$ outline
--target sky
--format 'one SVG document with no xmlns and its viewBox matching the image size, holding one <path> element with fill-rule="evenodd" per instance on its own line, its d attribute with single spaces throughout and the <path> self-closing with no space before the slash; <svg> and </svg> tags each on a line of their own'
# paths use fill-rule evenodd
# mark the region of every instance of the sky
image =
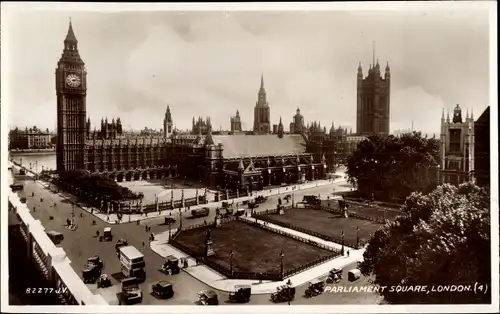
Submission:
<svg viewBox="0 0 500 314">
<path fill-rule="evenodd" d="M 473 109 L 476 119 L 489 104 L 489 45 L 488 12 L 481 10 L 388 11 L 190 12 L 121 12 L 34 11 L 2 12 L 2 52 L 6 68 L 2 73 L 2 105 L 8 106 L 9 127 L 33 126 L 56 129 L 56 97 L 54 71 L 62 52 L 70 17 L 78 43 L 78 48 L 87 68 L 87 113 L 94 127 L 100 126 L 101 117 L 120 117 L 125 129 L 161 128 L 166 107 L 170 106 L 175 126 L 180 129 L 190 128 L 193 116 L 210 116 L 214 129 L 230 129 L 230 118 L 239 110 L 244 130 L 253 127 L 253 113 L 262 73 L 271 111 L 271 122 L 277 124 L 281 116 L 287 130 L 296 109 L 300 108 L 306 122 L 317 120 L 329 128 L 333 122 L 356 131 L 356 78 L 358 63 L 362 64 L 365 76 L 372 61 L 374 42 L 376 58 L 382 67 L 389 63 L 391 70 L 391 131 L 413 127 L 426 133 L 439 133 L 442 109 L 451 111 L 456 104 Z"/>
</svg>

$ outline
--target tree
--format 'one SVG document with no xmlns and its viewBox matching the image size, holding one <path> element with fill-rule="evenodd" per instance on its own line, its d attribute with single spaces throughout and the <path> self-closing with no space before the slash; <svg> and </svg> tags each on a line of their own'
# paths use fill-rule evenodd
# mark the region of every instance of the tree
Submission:
<svg viewBox="0 0 500 314">
<path fill-rule="evenodd" d="M 347 172 L 350 182 L 357 185 L 360 196 L 367 198 L 375 197 L 386 200 L 404 199 L 414 191 L 431 192 L 437 185 L 438 180 L 439 148 L 438 140 L 423 138 L 420 132 L 405 133 L 399 137 L 391 136 L 372 136 L 358 144 L 357 150 L 347 159 Z"/>
<path fill-rule="evenodd" d="M 430 194 L 414 193 L 408 197 L 402 209 L 404 214 L 374 234 L 364 254 L 364 260 L 359 266 L 364 275 L 375 275 L 375 284 L 388 287 L 399 285 L 407 286 L 426 285 L 428 290 L 439 285 L 462 285 L 487 284 L 491 290 L 490 247 L 490 225 L 489 196 L 486 191 L 471 183 L 466 183 L 457 187 L 446 184 L 438 187 Z M 473 291 L 469 292 L 417 293 L 393 293 L 387 288 L 381 293 L 389 303 L 412 303 L 416 304 L 441 303 L 455 304 L 460 303 L 490 303 L 491 294 L 477 294 Z"/>
</svg>

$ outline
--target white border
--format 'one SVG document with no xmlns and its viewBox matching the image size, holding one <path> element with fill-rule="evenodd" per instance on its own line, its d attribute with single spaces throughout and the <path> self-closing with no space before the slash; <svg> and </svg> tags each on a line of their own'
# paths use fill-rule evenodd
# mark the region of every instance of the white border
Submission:
<svg viewBox="0 0 500 314">
<path fill-rule="evenodd" d="M 498 212 L 492 209 L 499 209 L 498 192 L 498 133 L 497 54 L 497 3 L 493 1 L 423 2 L 391 2 L 299 3 L 183 3 L 172 4 L 150 3 L 75 3 L 1 2 L 2 21 L 4 21 L 5 11 L 45 10 L 78 11 L 143 11 L 160 10 L 183 11 L 259 11 L 267 10 L 284 11 L 306 10 L 311 11 L 333 10 L 340 11 L 399 11 L 418 10 L 423 11 L 450 10 L 490 10 L 490 95 L 491 177 L 492 275 L 492 305 L 406 305 L 402 306 L 390 305 L 365 305 L 315 306 L 307 305 L 281 306 L 277 305 L 269 306 L 230 306 L 210 307 L 209 312 L 226 313 L 252 313 L 261 311 L 276 313 L 316 313 L 323 312 L 368 313 L 372 312 L 389 313 L 414 312 L 428 313 L 439 312 L 475 313 L 484 312 L 495 312 L 499 310 L 499 260 L 498 256 L 499 232 Z M 7 204 L 7 196 L 4 192 L 7 187 L 7 176 L 0 176 L 2 181 L 1 240 L 1 271 L 2 277 L 1 288 L 2 312 L 49 313 L 145 313 L 200 313 L 207 312 L 207 307 L 185 306 L 136 306 L 132 307 L 108 306 L 103 307 L 95 306 L 58 307 L 54 306 L 10 306 L 3 304 L 8 302 L 8 284 L 7 231 L 8 211 L 4 208 Z M 8 124 L 8 106 L 1 103 L 1 127 L 3 140 L 1 140 L 1 165 L 4 170 L 8 161 L 7 144 Z M 5 48 L 8 36 L 2 33 L 1 68 L 2 78 L 8 70 L 8 52 Z M 2 91 L 0 95 L 6 95 L 8 82 L 2 81 Z"/>
</svg>

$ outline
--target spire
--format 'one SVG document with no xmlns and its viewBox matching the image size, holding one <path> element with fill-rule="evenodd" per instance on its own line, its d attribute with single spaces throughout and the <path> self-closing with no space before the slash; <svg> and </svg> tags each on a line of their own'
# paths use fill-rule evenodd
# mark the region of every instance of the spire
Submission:
<svg viewBox="0 0 500 314">
<path fill-rule="evenodd" d="M 469 111 L 467 107 L 466 112 L 466 119 L 469 119 Z"/>
<path fill-rule="evenodd" d="M 471 108 L 471 117 L 470 117 L 473 121 L 474 119 L 473 108 Z"/>
<path fill-rule="evenodd" d="M 238 170 L 244 171 L 242 170 L 246 169 L 244 167 L 243 161 L 244 160 L 240 159 L 239 166 L 238 165 Z"/>
<path fill-rule="evenodd" d="M 261 75 L 261 82 L 260 89 L 263 90 L 264 89 L 264 85 L 263 72 Z"/>
<path fill-rule="evenodd" d="M 372 64 L 374 65 L 375 68 L 375 41 L 373 41 L 373 47 L 372 62 L 373 60 Z"/>
<path fill-rule="evenodd" d="M 65 42 L 76 43 L 78 42 L 75 35 L 73 30 L 71 21 L 71 17 L 70 16 L 69 26 L 67 34 L 65 41 Z"/>
<path fill-rule="evenodd" d="M 359 62 L 358 67 L 358 72 L 361 72 L 362 70 L 361 62 Z"/>
<path fill-rule="evenodd" d="M 390 70 L 390 69 L 388 61 L 387 62 L 385 70 L 387 72 L 391 71 Z"/>
<path fill-rule="evenodd" d="M 444 120 L 445 119 L 444 108 L 442 108 L 442 114 L 441 119 Z"/>
</svg>

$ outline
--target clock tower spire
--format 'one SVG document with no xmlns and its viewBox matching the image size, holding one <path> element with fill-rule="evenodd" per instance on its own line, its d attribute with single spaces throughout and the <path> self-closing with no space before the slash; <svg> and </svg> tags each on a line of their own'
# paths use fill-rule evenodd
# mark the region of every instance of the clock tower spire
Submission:
<svg viewBox="0 0 500 314">
<path fill-rule="evenodd" d="M 85 148 L 86 134 L 86 73 L 85 64 L 78 53 L 78 43 L 70 20 L 69 26 L 65 40 L 62 54 L 55 71 L 57 103 L 57 143 L 56 147 L 57 163 L 57 171 L 81 169 L 86 169 L 86 152 Z"/>
</svg>

